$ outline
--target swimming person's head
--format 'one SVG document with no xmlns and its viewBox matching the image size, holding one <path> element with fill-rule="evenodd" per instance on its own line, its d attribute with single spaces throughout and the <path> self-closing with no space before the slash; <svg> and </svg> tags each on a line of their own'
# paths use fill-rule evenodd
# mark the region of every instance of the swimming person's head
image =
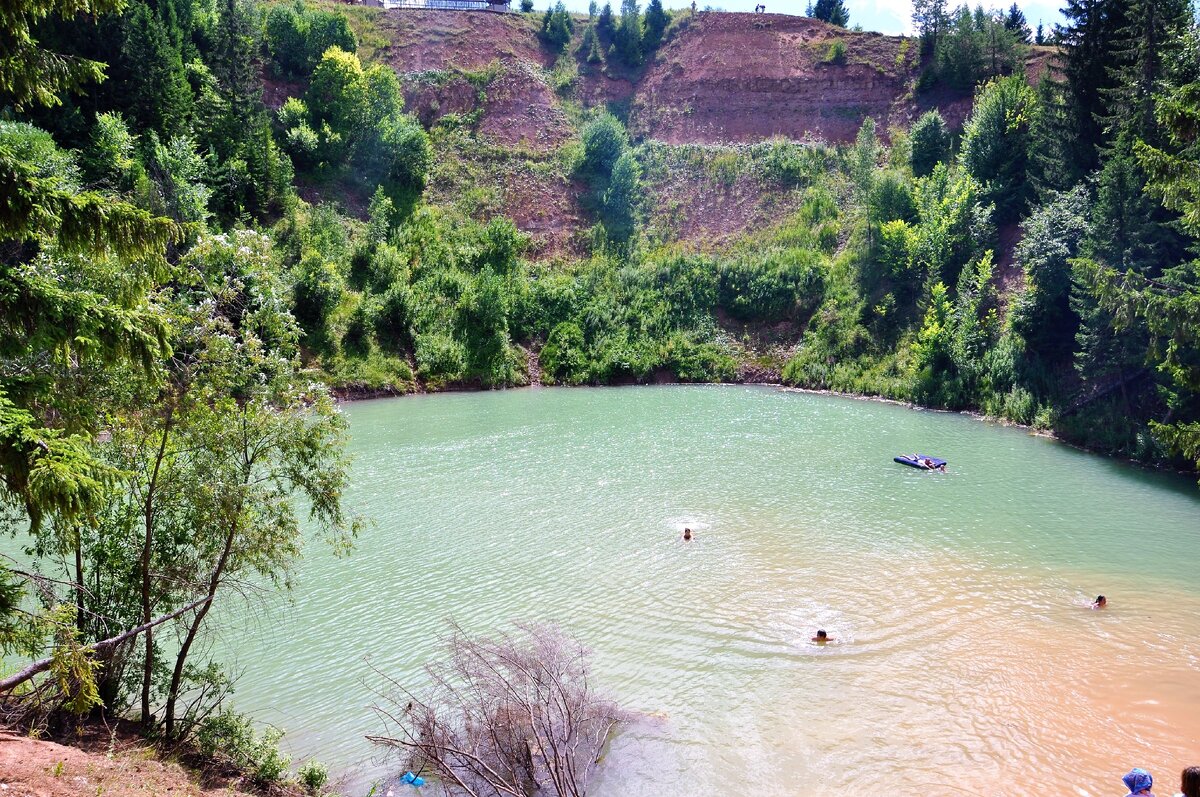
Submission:
<svg viewBox="0 0 1200 797">
<path fill-rule="evenodd" d="M 1102 608 L 1106 606 L 1107 600 L 1105 596 L 1102 594 L 1097 596 L 1096 600 L 1094 601 L 1093 606 L 1098 608 Z"/>
<path fill-rule="evenodd" d="M 821 640 L 827 640 L 828 636 L 826 631 L 822 629 L 817 631 L 817 638 Z"/>
<path fill-rule="evenodd" d="M 691 540 L 693 535 L 690 528 L 685 528 L 683 534 L 683 540 Z"/>
<path fill-rule="evenodd" d="M 1184 797 L 1200 797 L 1200 766 L 1191 766 L 1182 771 L 1180 791 Z"/>
<path fill-rule="evenodd" d="M 1141 768 L 1134 768 L 1121 779 L 1129 791 L 1130 795 L 1136 795 L 1144 792 L 1148 792 L 1152 788 L 1153 780 L 1149 772 Z"/>
</svg>

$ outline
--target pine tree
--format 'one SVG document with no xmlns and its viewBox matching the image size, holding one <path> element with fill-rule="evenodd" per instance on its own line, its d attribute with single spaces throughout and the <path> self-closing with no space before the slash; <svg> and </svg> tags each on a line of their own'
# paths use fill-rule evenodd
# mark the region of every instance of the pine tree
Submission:
<svg viewBox="0 0 1200 797">
<path fill-rule="evenodd" d="M 945 30 L 949 20 L 947 0 L 914 0 L 913 5 L 912 21 L 915 29 L 921 37 L 923 46 L 926 52 L 934 52 Z"/>
<path fill-rule="evenodd" d="M 849 13 L 844 4 L 843 0 L 817 0 L 808 7 L 808 16 L 843 28 L 848 26 L 849 20 Z"/>
<path fill-rule="evenodd" d="M 1186 0 L 1131 0 L 1125 7 L 1125 25 L 1116 33 L 1112 63 L 1109 68 L 1110 78 L 1115 85 L 1105 98 L 1108 106 L 1106 125 L 1111 130 L 1128 129 L 1139 138 L 1151 143 L 1162 143 L 1154 117 L 1154 96 L 1159 82 L 1170 78 L 1167 67 L 1176 63 L 1176 55 L 1186 44 L 1186 36 L 1192 24 L 1190 5 Z"/>
<path fill-rule="evenodd" d="M 1070 127 L 1070 145 L 1068 149 L 1073 171 L 1083 174 L 1089 173 L 1099 165 L 1099 149 L 1106 142 L 1105 121 L 1110 116 L 1106 99 L 1116 85 L 1109 67 L 1113 64 L 1118 32 L 1124 27 L 1123 0 L 1068 0 L 1062 12 L 1068 23 L 1055 26 L 1056 35 L 1065 55 L 1064 67 L 1066 108 Z"/>
<path fill-rule="evenodd" d="M 657 50 L 671 19 L 670 14 L 663 9 L 662 0 L 650 0 L 647 6 L 644 19 L 644 31 L 643 50 L 648 56 Z"/>
<path fill-rule="evenodd" d="M 186 131 L 192 103 L 192 96 L 178 51 L 173 47 L 159 18 L 144 3 L 138 3 L 131 8 L 125 23 L 125 38 L 121 47 L 122 72 L 128 77 L 125 90 L 128 113 L 136 122 L 135 128 L 157 131 L 168 138 Z"/>
<path fill-rule="evenodd" d="M 1026 18 L 1015 1 L 1009 9 L 1004 18 L 1004 27 L 1008 30 L 1020 41 L 1026 44 L 1030 43 L 1031 38 L 1029 29 Z"/>
<path fill-rule="evenodd" d="M 1079 183 L 1083 176 L 1070 150 L 1073 145 L 1073 132 L 1064 95 L 1066 90 L 1064 84 L 1048 74 L 1038 84 L 1036 91 L 1036 101 L 1030 122 L 1030 143 L 1029 178 L 1035 193 L 1043 201 L 1047 201 L 1054 193 L 1068 190 Z"/>
<path fill-rule="evenodd" d="M 229 141 L 239 141 L 257 127 L 254 117 L 262 112 L 262 83 L 257 61 L 259 27 L 244 0 L 222 0 L 221 11 L 214 35 L 213 49 L 208 63 L 217 81 L 222 98 L 228 103 L 230 116 L 226 128 Z"/>
<path fill-rule="evenodd" d="M 616 27 L 611 2 L 606 2 L 600 11 L 596 23 L 596 29 L 604 41 L 611 43 L 615 37 Z"/>
<path fill-rule="evenodd" d="M 643 63 L 644 55 L 642 47 L 643 35 L 642 20 L 637 0 L 622 0 L 622 8 L 620 21 L 615 34 L 614 43 L 617 52 L 621 60 L 630 67 L 637 67 Z"/>
<path fill-rule="evenodd" d="M 1044 25 L 1039 21 L 1035 34 L 1034 43 L 1039 46 L 1042 46 L 1046 44 L 1046 40 L 1044 32 Z"/>
</svg>

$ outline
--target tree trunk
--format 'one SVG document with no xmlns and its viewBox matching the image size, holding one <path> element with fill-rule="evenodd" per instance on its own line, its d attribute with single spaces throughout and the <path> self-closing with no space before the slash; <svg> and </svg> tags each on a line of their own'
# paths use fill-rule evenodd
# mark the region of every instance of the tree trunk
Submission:
<svg viewBox="0 0 1200 797">
<path fill-rule="evenodd" d="M 109 650 L 134 637 L 201 605 L 205 599 L 202 598 L 168 614 L 152 619 L 150 623 L 144 624 L 107 639 L 83 646 L 83 650 L 102 652 Z M 51 656 L 32 663 L 14 675 L 0 680 L 0 695 L 9 692 L 42 672 L 49 670 L 55 659 Z"/>
<path fill-rule="evenodd" d="M 84 579 L 81 543 L 81 532 L 78 524 L 76 524 L 74 542 L 75 570 L 76 614 L 76 626 L 82 638 L 85 633 L 84 620 Z"/>
<path fill-rule="evenodd" d="M 161 437 L 152 472 L 147 488 L 144 506 L 145 533 L 141 558 L 141 595 L 143 624 L 147 625 L 144 642 L 144 659 L 141 698 L 141 721 L 144 726 L 149 726 L 152 718 L 150 706 L 150 693 L 153 675 L 153 637 L 152 626 L 148 625 L 151 621 L 151 581 L 150 572 L 157 484 L 172 424 L 173 410 L 168 405 Z"/>
<path fill-rule="evenodd" d="M 168 739 L 173 738 L 175 718 L 175 708 L 177 701 L 186 659 L 203 621 L 211 607 L 236 536 L 238 522 L 234 520 L 227 535 L 222 552 L 210 578 L 207 594 L 193 619 L 186 636 L 177 655 L 165 707 L 165 734 Z"/>
</svg>

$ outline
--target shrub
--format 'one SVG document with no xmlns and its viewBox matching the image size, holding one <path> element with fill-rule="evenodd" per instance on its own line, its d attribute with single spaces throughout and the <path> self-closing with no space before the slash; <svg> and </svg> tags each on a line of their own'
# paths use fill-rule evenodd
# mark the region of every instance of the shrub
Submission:
<svg viewBox="0 0 1200 797">
<path fill-rule="evenodd" d="M 540 363 L 543 375 L 549 383 L 579 384 L 586 381 L 588 364 L 583 333 L 578 325 L 570 322 L 562 322 L 553 329 L 540 353 Z"/>
<path fill-rule="evenodd" d="M 297 777 L 300 783 L 311 792 L 316 793 L 325 786 L 328 780 L 328 771 L 325 765 L 313 759 L 308 759 L 297 771 Z"/>
<path fill-rule="evenodd" d="M 319 159 L 320 141 L 316 132 L 306 123 L 302 123 L 286 132 L 284 143 L 284 149 L 291 158 L 297 169 L 304 170 L 315 166 Z"/>
<path fill-rule="evenodd" d="M 829 45 L 826 52 L 826 62 L 836 64 L 841 64 L 845 62 L 847 51 L 846 43 L 840 39 L 835 39 Z"/>
<path fill-rule="evenodd" d="M 930 174 L 938 163 L 948 159 L 950 152 L 950 132 L 939 112 L 935 109 L 922 115 L 910 130 L 912 172 L 916 178 Z"/>
<path fill-rule="evenodd" d="M 466 351 L 463 345 L 449 336 L 441 333 L 418 335 L 415 345 L 415 357 L 418 367 L 418 374 L 423 380 L 439 383 L 453 382 L 461 378 L 466 368 Z"/>
<path fill-rule="evenodd" d="M 585 173 L 608 175 L 629 144 L 628 135 L 623 125 L 612 114 L 602 113 L 585 125 L 581 134 L 583 146 L 583 158 L 579 169 Z"/>
<path fill-rule="evenodd" d="M 414 117 L 408 114 L 395 116 L 384 122 L 381 139 L 388 177 L 405 187 L 423 188 L 432 160 L 432 148 L 427 134 Z"/>
<path fill-rule="evenodd" d="M 238 769 L 252 775 L 262 783 L 270 784 L 282 779 L 286 774 L 290 759 L 279 750 L 278 744 L 284 733 L 276 728 L 267 728 L 260 737 L 255 734 L 249 717 L 230 711 L 224 711 L 203 721 L 197 736 L 197 742 L 202 755 L 226 762 Z"/>
<path fill-rule="evenodd" d="M 407 285 L 397 283 L 388 288 L 383 295 L 374 320 L 374 325 L 376 336 L 381 346 L 389 351 L 398 352 L 412 345 L 412 321 L 414 301 L 410 290 Z"/>
<path fill-rule="evenodd" d="M 797 317 L 803 309 L 813 306 L 820 299 L 822 279 L 814 264 L 817 254 L 803 250 L 787 250 L 768 253 L 764 256 L 744 256 L 722 264 L 720 272 L 720 304 L 731 315 L 743 321 L 774 321 Z"/>
</svg>

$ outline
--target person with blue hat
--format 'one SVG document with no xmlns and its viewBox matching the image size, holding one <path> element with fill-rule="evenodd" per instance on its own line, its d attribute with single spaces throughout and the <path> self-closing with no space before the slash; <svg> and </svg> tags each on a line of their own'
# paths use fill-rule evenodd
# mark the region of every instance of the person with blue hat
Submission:
<svg viewBox="0 0 1200 797">
<path fill-rule="evenodd" d="M 1151 791 L 1153 779 L 1149 772 L 1141 768 L 1134 768 L 1122 778 L 1124 784 L 1129 790 L 1127 797 L 1154 797 Z"/>
</svg>

